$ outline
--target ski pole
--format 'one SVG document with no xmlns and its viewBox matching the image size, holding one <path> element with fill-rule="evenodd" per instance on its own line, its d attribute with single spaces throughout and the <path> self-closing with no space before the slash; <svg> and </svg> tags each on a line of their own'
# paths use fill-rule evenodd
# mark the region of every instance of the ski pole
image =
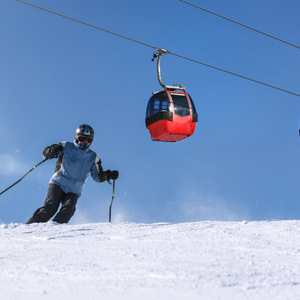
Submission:
<svg viewBox="0 0 300 300">
<path fill-rule="evenodd" d="M 111 210 L 114 198 L 115 192 L 115 180 L 113 180 L 113 188 L 112 197 L 109 209 L 109 222 L 111 222 Z"/>
<path fill-rule="evenodd" d="M 47 160 L 50 158 L 47 158 L 45 159 L 36 165 L 31 169 L 21 178 L 16 182 L 0 193 L 0 195 L 1 195 L 8 190 L 14 186 L 18 183 L 32 171 Z"/>
</svg>

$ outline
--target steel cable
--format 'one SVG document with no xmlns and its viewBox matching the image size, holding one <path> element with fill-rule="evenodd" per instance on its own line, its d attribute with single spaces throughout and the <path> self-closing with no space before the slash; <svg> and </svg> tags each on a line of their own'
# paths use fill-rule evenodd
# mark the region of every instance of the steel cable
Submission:
<svg viewBox="0 0 300 300">
<path fill-rule="evenodd" d="M 266 83 L 241 75 L 210 65 L 190 58 L 171 52 L 170 51 L 166 51 L 166 53 L 191 61 L 217 70 L 248 80 L 268 87 L 275 89 L 300 97 L 300 94 L 295 93 L 275 86 Z M 157 50 L 161 48 L 159 48 L 139 41 L 125 36 L 96 26 L 64 15 L 32 4 L 21 0 L 16 0 L 23 3 L 34 7 L 51 13 L 68 19 L 77 22 L 94 28 L 114 35 L 140 44 Z"/>
<path fill-rule="evenodd" d="M 188 2 L 184 0 L 178 0 L 180 1 L 187 4 L 202 10 L 217 16 L 227 20 L 244 27 L 259 33 L 274 39 L 287 44 L 289 45 L 297 48 L 300 49 L 300 47 L 289 42 L 283 40 L 271 35 L 258 30 L 251 27 L 238 22 L 223 16 L 213 12 L 201 7 L 194 4 Z"/>
</svg>

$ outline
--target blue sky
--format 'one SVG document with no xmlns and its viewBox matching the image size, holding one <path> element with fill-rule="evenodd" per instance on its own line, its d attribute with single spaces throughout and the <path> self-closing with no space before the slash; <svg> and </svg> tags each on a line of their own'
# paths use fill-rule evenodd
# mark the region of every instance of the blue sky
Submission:
<svg viewBox="0 0 300 300">
<path fill-rule="evenodd" d="M 195 103 L 199 119 L 194 136 L 176 143 L 152 142 L 144 121 L 147 104 L 152 92 L 162 90 L 157 80 L 156 62 L 152 62 L 153 49 L 115 36 L 12 0 L 0 0 L 0 93 L 1 109 L 0 190 L 7 188 L 43 159 L 41 152 L 48 145 L 62 141 L 72 141 L 76 127 L 83 123 L 89 124 L 96 130 L 92 148 L 102 160 L 104 169 L 119 170 L 120 176 L 116 183 L 116 191 L 112 214 L 113 221 L 144 222 L 182 222 L 208 220 L 241 220 L 296 219 L 300 217 L 300 191 L 299 128 L 300 98 L 286 93 L 263 86 L 169 54 L 163 56 L 161 66 L 163 83 L 170 85 L 175 81 L 183 84 Z M 300 50 L 259 34 L 176 0 L 126 1 L 32 0 L 31 3 L 174 53 L 285 89 L 299 94 Z M 300 46 L 299 0 L 208 1 L 193 0 L 192 3 Z M 45 162 L 13 188 L 0 196 L 0 223 L 25 222 L 44 201 L 49 179 L 53 173 L 55 160 Z M 76 213 L 70 223 L 91 222 L 107 222 L 112 186 L 106 183 L 98 184 L 89 178 L 78 204 Z"/>
</svg>

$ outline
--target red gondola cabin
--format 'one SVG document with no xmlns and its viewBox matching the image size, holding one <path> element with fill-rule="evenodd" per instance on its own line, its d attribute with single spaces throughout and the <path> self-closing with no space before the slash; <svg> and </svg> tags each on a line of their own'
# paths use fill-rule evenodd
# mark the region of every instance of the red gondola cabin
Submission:
<svg viewBox="0 0 300 300">
<path fill-rule="evenodd" d="M 149 100 L 147 107 L 145 120 L 147 129 L 149 130 L 151 136 L 154 141 L 175 142 L 186 138 L 190 136 L 194 133 L 198 118 L 194 104 L 190 96 L 184 91 L 178 91 L 165 89 L 165 90 L 154 94 Z"/>
</svg>

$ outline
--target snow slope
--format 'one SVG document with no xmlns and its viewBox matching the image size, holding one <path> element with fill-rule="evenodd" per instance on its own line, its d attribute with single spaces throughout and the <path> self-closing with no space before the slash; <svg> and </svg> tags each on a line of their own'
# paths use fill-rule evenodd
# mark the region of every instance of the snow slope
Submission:
<svg viewBox="0 0 300 300">
<path fill-rule="evenodd" d="M 128 223 L 104 223 L 77 225 L 61 225 L 51 222 L 44 224 L 0 224 L 0 299 L 32 300 L 37 299 L 128 299 L 132 300 L 163 299 L 257 299 L 300 299 L 300 221 L 229 222 L 205 222 L 171 224 L 171 223 L 146 224 Z"/>
</svg>

